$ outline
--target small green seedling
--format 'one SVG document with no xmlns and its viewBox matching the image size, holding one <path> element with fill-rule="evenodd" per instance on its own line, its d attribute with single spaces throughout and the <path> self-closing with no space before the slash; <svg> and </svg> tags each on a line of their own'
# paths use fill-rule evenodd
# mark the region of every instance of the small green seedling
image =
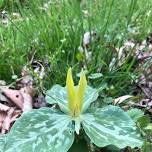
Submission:
<svg viewBox="0 0 152 152">
<path fill-rule="evenodd" d="M 66 87 L 58 85 L 53 86 L 52 89 L 47 91 L 46 101 L 51 104 L 56 104 L 60 107 L 57 109 L 47 108 L 43 108 L 29 112 L 24 114 L 18 119 L 5 139 L 4 150 L 6 152 L 66 152 L 70 149 L 74 141 L 75 131 L 78 135 L 81 128 L 86 134 L 90 139 L 92 143 L 99 147 L 103 147 L 109 145 L 113 145 L 119 148 L 123 148 L 127 146 L 134 147 L 141 147 L 142 143 L 142 139 L 134 122 L 127 113 L 120 108 L 119 107 L 110 105 L 102 108 L 90 108 L 90 104 L 95 101 L 98 97 L 98 90 L 92 88 L 87 85 L 87 81 L 85 75 L 83 71 L 81 73 L 79 82 L 77 86 L 75 86 L 73 81 L 71 69 L 70 67 L 67 74 Z"/>
</svg>

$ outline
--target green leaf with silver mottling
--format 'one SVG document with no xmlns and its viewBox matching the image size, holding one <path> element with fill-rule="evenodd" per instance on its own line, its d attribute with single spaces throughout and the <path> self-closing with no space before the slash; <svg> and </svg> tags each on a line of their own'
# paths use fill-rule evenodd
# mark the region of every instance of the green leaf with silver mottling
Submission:
<svg viewBox="0 0 152 152">
<path fill-rule="evenodd" d="M 46 101 L 51 104 L 58 104 L 62 111 L 66 113 L 69 113 L 68 104 L 68 100 L 67 91 L 66 87 L 63 87 L 59 85 L 56 85 L 52 87 L 50 91 L 49 89 L 46 93 Z M 87 87 L 85 93 L 83 106 L 82 107 L 82 113 L 86 111 L 92 102 L 96 100 L 98 96 L 98 92 L 97 89 L 94 89 L 88 86 Z"/>
<path fill-rule="evenodd" d="M 142 110 L 133 108 L 133 109 L 128 110 L 127 112 L 128 114 L 134 121 L 135 122 L 140 118 L 143 116 L 144 116 L 144 112 Z"/>
<path fill-rule="evenodd" d="M 0 152 L 4 152 L 4 147 L 6 136 L 7 135 L 0 135 Z"/>
<path fill-rule="evenodd" d="M 89 107 L 91 103 L 95 101 L 98 97 L 98 90 L 90 87 L 88 85 L 85 93 L 84 101 L 82 109 L 82 113 L 84 113 Z"/>
<path fill-rule="evenodd" d="M 54 85 L 51 89 L 46 92 L 46 102 L 50 104 L 58 104 L 62 111 L 66 113 L 69 113 L 68 105 L 68 101 L 67 92 L 66 88 L 59 85 Z"/>
<path fill-rule="evenodd" d="M 123 148 L 127 146 L 134 147 L 139 147 L 143 144 L 142 139 L 139 132 L 138 132 L 135 124 L 133 121 L 126 112 L 124 112 L 121 108 L 114 106 L 107 106 L 101 109 L 93 109 L 88 111 L 88 113 L 84 114 L 82 117 L 82 124 L 84 129 L 86 133 L 94 144 L 100 147 L 103 147 L 109 145 L 113 145 L 119 148 Z"/>
<path fill-rule="evenodd" d="M 6 143 L 4 149 L 5 152 L 14 152 L 12 151 L 19 152 L 67 152 L 73 143 L 74 139 L 74 131 L 72 122 L 70 117 L 57 110 L 55 110 L 48 108 L 41 108 L 43 109 L 34 110 L 31 112 L 23 114 L 16 122 L 8 135 L 6 139 Z"/>
</svg>

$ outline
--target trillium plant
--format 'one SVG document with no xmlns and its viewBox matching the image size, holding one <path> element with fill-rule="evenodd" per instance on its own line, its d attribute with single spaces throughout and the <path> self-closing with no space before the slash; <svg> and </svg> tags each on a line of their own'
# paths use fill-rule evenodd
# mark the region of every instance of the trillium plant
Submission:
<svg viewBox="0 0 152 152">
<path fill-rule="evenodd" d="M 105 107 L 101 108 L 90 107 L 90 104 L 95 101 L 98 97 L 98 90 L 94 89 L 87 85 L 86 77 L 83 71 L 81 73 L 79 82 L 77 86 L 75 86 L 73 81 L 71 69 L 70 67 L 67 74 L 66 85 L 65 87 L 58 85 L 53 86 L 52 89 L 47 91 L 46 100 L 49 103 L 58 105 L 59 108 L 43 108 L 39 109 L 23 114 L 16 122 L 13 126 L 10 132 L 6 137 L 4 147 L 4 152 L 13 152 L 14 150 L 17 152 L 67 152 L 70 148 L 74 142 L 75 134 L 80 134 L 80 129 L 84 130 L 84 131 L 92 143 L 99 147 L 103 147 L 109 145 L 113 145 L 119 148 L 123 148 L 127 146 L 134 147 L 140 147 L 142 144 L 142 139 L 134 122 L 127 113 L 123 111 L 120 107 L 110 105 Z"/>
</svg>

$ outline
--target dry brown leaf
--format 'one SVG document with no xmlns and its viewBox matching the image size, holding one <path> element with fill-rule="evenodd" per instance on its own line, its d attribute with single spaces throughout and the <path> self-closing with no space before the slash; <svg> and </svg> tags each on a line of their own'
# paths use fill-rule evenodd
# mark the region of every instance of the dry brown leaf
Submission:
<svg viewBox="0 0 152 152">
<path fill-rule="evenodd" d="M 7 115 L 7 112 L 5 111 L 0 111 L 0 130 L 2 127 L 3 121 L 4 121 Z"/>
<path fill-rule="evenodd" d="M 21 88 L 20 91 L 20 92 L 22 96 L 24 101 L 23 104 L 23 109 L 22 107 L 23 112 L 27 112 L 32 110 L 33 108 L 33 100 L 31 94 L 33 94 L 33 92 L 32 88 L 28 87 L 23 87 L 25 88 Z"/>
<path fill-rule="evenodd" d="M 43 64 L 45 64 L 41 61 L 35 60 L 32 62 L 32 67 L 34 71 L 34 73 L 40 78 L 38 79 L 43 79 L 45 75 L 45 69 Z"/>
<path fill-rule="evenodd" d="M 0 83 L 0 101 L 9 102 L 8 100 L 9 99 L 4 96 L 6 95 L 3 95 L 2 90 L 2 89 L 6 88 L 4 89 L 8 88 L 6 86 L 2 86 Z"/>
<path fill-rule="evenodd" d="M 120 66 L 125 62 L 126 58 L 130 55 L 130 51 L 133 50 L 136 45 L 137 44 L 133 41 L 131 40 L 127 40 L 129 41 L 126 41 L 122 47 L 114 49 L 117 51 L 118 55 L 118 65 Z"/>
<path fill-rule="evenodd" d="M 10 107 L 9 107 L 5 105 L 0 103 L 0 111 L 8 111 Z"/>
<path fill-rule="evenodd" d="M 17 84 L 18 88 L 22 88 L 28 86 L 32 86 L 34 82 L 34 81 L 30 73 L 30 71 L 28 67 L 27 66 L 23 66 L 22 70 L 21 71 L 21 76 L 23 77 L 17 80 Z"/>
<path fill-rule="evenodd" d="M 7 88 L 3 89 L 2 90 L 2 91 L 7 98 L 8 98 L 14 103 L 21 109 L 22 109 L 23 112 L 28 111 L 30 111 L 32 108 L 33 100 L 32 98 L 34 94 L 34 90 L 31 86 L 27 86 L 27 87 L 22 88 L 19 90 L 5 89 Z"/>
<path fill-rule="evenodd" d="M 19 80 L 23 81 L 22 82 L 22 86 L 20 90 L 15 90 L 11 89 L 7 86 L 0 86 L 0 101 L 8 102 L 7 103 L 7 105 L 0 103 L 0 131 L 2 134 L 7 133 L 10 129 L 13 123 L 21 114 L 23 112 L 31 111 L 32 109 L 33 100 L 32 98 L 34 95 L 34 90 L 31 85 L 33 84 L 33 80 L 31 76 L 27 75 L 26 74 L 25 70 L 22 74 L 23 74 L 23 78 Z M 21 110 L 16 110 L 16 109 L 18 106 Z M 11 107 L 15 104 L 17 107 Z M 7 106 L 8 105 L 10 106 Z"/>
<path fill-rule="evenodd" d="M 46 100 L 45 102 L 45 98 L 43 94 L 41 94 L 35 99 L 34 106 L 36 108 L 46 107 L 47 105 Z"/>
<path fill-rule="evenodd" d="M 21 94 L 19 90 L 7 89 L 2 89 L 2 91 L 6 97 L 16 104 L 18 107 L 22 109 L 23 108 L 23 104 L 24 100 L 22 95 Z"/>
<path fill-rule="evenodd" d="M 8 100 L 0 91 L 0 101 L 3 101 L 8 102 Z"/>
<path fill-rule="evenodd" d="M 10 129 L 12 125 L 13 122 L 16 121 L 17 117 L 19 117 L 21 114 L 21 110 L 15 110 L 15 108 L 13 107 L 8 107 L 10 108 L 6 111 L 1 111 L 0 109 L 0 126 L 1 132 L 2 134 L 7 133 Z"/>
<path fill-rule="evenodd" d="M 2 127 L 2 133 L 5 133 L 10 130 L 11 125 L 12 121 L 11 119 L 12 117 L 13 111 L 14 113 L 14 108 L 10 108 L 8 112 L 7 111 L 7 115 L 3 122 Z"/>
<path fill-rule="evenodd" d="M 134 96 L 128 95 L 124 95 L 126 96 L 117 97 L 119 98 L 114 99 L 113 103 L 115 104 L 113 105 L 120 104 L 126 100 L 133 97 Z"/>
<path fill-rule="evenodd" d="M 7 116 L 7 113 L 9 110 L 11 108 L 5 105 L 0 103 L 0 127 L 1 131 L 3 127 L 3 122 L 4 122 Z M 5 132 L 4 131 L 4 133 L 5 133 Z"/>
<path fill-rule="evenodd" d="M 138 103 L 134 103 L 134 105 L 142 108 L 152 109 L 152 99 L 143 99 Z"/>
<path fill-rule="evenodd" d="M 23 88 L 21 87 L 29 86 L 33 85 L 34 81 L 33 83 L 33 79 L 31 75 L 26 75 L 22 77 L 22 80 L 21 78 L 18 82 L 17 80 L 18 87 Z"/>
<path fill-rule="evenodd" d="M 12 116 L 12 122 L 16 121 L 17 118 L 21 115 L 22 111 L 20 110 L 15 110 Z"/>
<path fill-rule="evenodd" d="M 141 75 L 138 82 L 138 85 L 144 94 L 145 94 L 146 98 L 151 99 L 152 97 L 152 79 L 150 78 L 151 79 L 146 78 L 146 76 L 145 75 Z M 146 72 L 151 73 L 149 71 Z"/>
<path fill-rule="evenodd" d="M 92 32 L 88 32 L 84 33 L 83 40 L 83 46 L 87 48 L 91 42 L 93 38 L 97 37 L 96 36 L 96 32 L 94 31 L 90 31 Z"/>
</svg>

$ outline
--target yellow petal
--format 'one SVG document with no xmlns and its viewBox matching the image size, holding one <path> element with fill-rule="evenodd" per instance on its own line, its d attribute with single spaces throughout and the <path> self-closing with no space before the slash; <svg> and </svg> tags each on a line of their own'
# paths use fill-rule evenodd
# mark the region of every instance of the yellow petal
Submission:
<svg viewBox="0 0 152 152">
<path fill-rule="evenodd" d="M 80 111 L 81 111 L 83 103 L 85 92 L 87 86 L 87 82 L 85 74 L 83 70 L 82 70 L 79 82 L 78 86 L 77 95 L 77 100 L 78 104 L 77 102 Z"/>
<path fill-rule="evenodd" d="M 72 71 L 70 67 L 68 70 L 66 82 L 66 84 L 68 96 L 68 103 L 70 111 L 73 111 L 74 108 L 75 94 L 74 81 L 73 83 Z"/>
</svg>

